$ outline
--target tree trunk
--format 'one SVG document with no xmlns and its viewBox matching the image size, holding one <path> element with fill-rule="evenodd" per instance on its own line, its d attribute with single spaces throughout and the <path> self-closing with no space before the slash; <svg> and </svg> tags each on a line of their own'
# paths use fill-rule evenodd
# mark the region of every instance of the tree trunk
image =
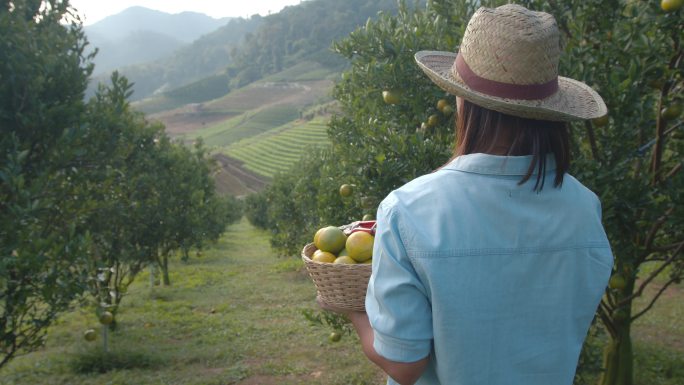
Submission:
<svg viewBox="0 0 684 385">
<path fill-rule="evenodd" d="M 163 284 L 165 286 L 170 286 L 170 281 L 168 267 L 168 257 L 169 256 L 165 255 L 162 258 L 162 264 Z"/>
<path fill-rule="evenodd" d="M 603 365 L 604 371 L 599 382 L 600 385 L 634 385 L 633 374 L 633 359 L 632 344 L 630 332 L 631 322 L 628 315 L 625 320 L 615 320 L 615 336 L 611 336 L 611 342 L 604 348 Z"/>
</svg>

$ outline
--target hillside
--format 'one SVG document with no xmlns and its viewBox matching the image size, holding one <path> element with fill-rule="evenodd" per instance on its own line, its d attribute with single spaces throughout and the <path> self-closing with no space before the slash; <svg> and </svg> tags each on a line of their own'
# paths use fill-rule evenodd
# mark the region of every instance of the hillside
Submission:
<svg viewBox="0 0 684 385">
<path fill-rule="evenodd" d="M 135 103 L 134 107 L 147 113 L 148 119 L 161 122 L 165 125 L 167 133 L 174 138 L 190 143 L 201 138 L 209 149 L 214 153 L 219 167 L 215 176 L 219 193 L 240 196 L 261 190 L 278 171 L 284 171 L 295 163 L 311 146 L 327 145 L 326 126 L 327 118 L 331 110 L 331 92 L 335 73 L 325 70 L 319 65 L 309 62 L 303 62 L 287 70 L 231 92 L 219 98 L 203 103 L 184 104 L 172 109 L 163 108 L 177 105 L 169 95 L 158 96 Z"/>
<path fill-rule="evenodd" d="M 170 14 L 138 6 L 128 8 L 120 13 L 106 18 L 94 24 L 83 28 L 93 48 L 99 48 L 99 53 L 95 59 L 95 75 L 105 74 L 119 68 L 151 61 L 168 55 L 177 50 L 181 47 L 194 41 L 203 35 L 213 31 L 227 23 L 230 18 L 215 19 L 202 14 L 191 12 L 185 12 L 177 14 Z"/>
<path fill-rule="evenodd" d="M 182 45 L 177 49 L 154 60 L 138 64 L 119 67 L 119 71 L 134 83 L 134 93 L 131 100 L 140 100 L 158 94 L 178 88 L 223 72 L 230 61 L 230 52 L 235 49 L 246 35 L 256 30 L 262 24 L 262 18 L 258 15 L 249 19 L 235 18 L 230 20 L 221 27 L 196 39 L 191 43 Z M 89 95 L 93 93 L 98 83 L 107 83 L 109 79 L 109 72 L 94 76 L 89 91 Z M 212 95 L 202 100 L 210 100 L 217 95 Z M 102 49 L 98 55 L 104 54 Z M 227 93 L 227 87 L 222 94 Z"/>
<path fill-rule="evenodd" d="M 343 2 L 332 0 L 309 0 L 294 6 L 287 7 L 278 13 L 263 17 L 256 15 L 248 19 L 238 18 L 232 19 L 222 27 L 155 61 L 119 68 L 121 72 L 134 83 L 134 93 L 131 100 L 139 100 L 175 89 L 212 76 L 227 76 L 227 89 L 239 88 L 272 74 L 278 73 L 303 61 L 315 62 L 331 70 L 340 71 L 347 62 L 330 51 L 332 42 L 345 36 L 366 22 L 368 18 L 374 18 L 379 11 L 395 12 L 397 8 L 396 0 L 351 0 Z M 108 74 L 93 78 L 91 93 L 99 82 L 108 82 Z M 194 102 L 211 100 L 213 96 L 209 98 L 195 98 Z"/>
<path fill-rule="evenodd" d="M 335 81 L 346 66 L 346 61 L 332 52 L 330 48 L 333 42 L 346 36 L 382 11 L 392 13 L 398 8 L 395 0 L 352 0 L 345 2 L 330 0 L 310 0 L 265 17 L 253 17 L 249 20 L 234 19 L 225 26 L 177 52 L 172 60 L 159 61 L 125 69 L 143 75 L 143 83 L 125 72 L 136 84 L 138 99 L 134 104 L 135 108 L 146 113 L 149 119 L 162 122 L 171 136 L 188 143 L 201 139 L 216 156 L 222 169 L 216 174 L 220 192 L 235 195 L 244 195 L 260 189 L 275 175 L 293 166 L 312 146 L 328 146 L 326 132 L 328 119 L 333 108 L 331 92 Z M 172 86 L 171 78 L 180 79 L 166 73 L 170 69 L 180 72 L 185 67 L 184 58 L 198 58 L 210 51 L 228 55 L 223 69 L 181 85 Z M 253 32 L 245 33 L 241 42 L 229 50 L 221 39 L 227 30 L 239 23 L 252 27 L 258 24 Z"/>
</svg>

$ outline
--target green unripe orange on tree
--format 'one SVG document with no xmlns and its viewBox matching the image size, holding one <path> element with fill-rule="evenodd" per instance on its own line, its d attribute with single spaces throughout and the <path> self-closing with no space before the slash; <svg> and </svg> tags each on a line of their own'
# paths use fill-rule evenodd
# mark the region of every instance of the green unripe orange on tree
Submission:
<svg viewBox="0 0 684 385">
<path fill-rule="evenodd" d="M 336 342 L 340 341 L 342 336 L 340 333 L 336 332 L 331 332 L 329 336 L 329 340 L 332 342 Z"/>
<path fill-rule="evenodd" d="M 99 318 L 99 322 L 104 325 L 108 325 L 112 323 L 114 320 L 113 314 L 111 312 L 107 311 L 106 311 L 102 313 Z"/>
<path fill-rule="evenodd" d="M 453 114 L 454 110 L 450 105 L 448 105 L 441 109 L 442 114 L 446 116 L 450 116 Z"/>
<path fill-rule="evenodd" d="M 362 218 L 362 221 L 370 221 L 375 219 L 373 214 L 364 214 Z"/>
<path fill-rule="evenodd" d="M 669 106 L 661 110 L 661 117 L 665 120 L 673 120 L 677 118 L 682 112 L 682 108 L 681 105 L 675 104 L 670 106 Z"/>
<path fill-rule="evenodd" d="M 394 90 L 384 90 L 382 93 L 383 99 L 386 104 L 396 104 L 400 103 L 401 99 L 398 91 Z"/>
<path fill-rule="evenodd" d="M 435 114 L 431 115 L 430 115 L 426 123 L 428 127 L 432 127 L 436 126 L 439 122 L 439 116 Z"/>
<path fill-rule="evenodd" d="M 684 0 L 662 0 L 661 3 L 661 8 L 666 12 L 671 13 L 669 12 L 674 12 L 680 9 L 684 3 Z"/>
<path fill-rule="evenodd" d="M 97 336 L 97 335 L 94 329 L 89 329 L 85 331 L 83 336 L 86 341 L 91 342 L 95 340 Z"/>
<path fill-rule="evenodd" d="M 611 276 L 609 280 L 609 287 L 612 289 L 621 290 L 625 288 L 626 286 L 626 281 L 623 275 L 616 273 Z"/>
<path fill-rule="evenodd" d="M 349 184 L 344 184 L 340 186 L 339 192 L 342 197 L 348 197 L 352 195 L 353 191 L 353 186 Z"/>
<path fill-rule="evenodd" d="M 439 99 L 437 103 L 437 109 L 441 111 L 446 107 L 449 106 L 449 102 L 445 99 Z"/>
<path fill-rule="evenodd" d="M 329 252 L 335 254 L 342 250 L 345 246 L 346 240 L 347 238 L 343 231 L 338 227 L 333 226 L 329 226 L 320 230 L 316 233 L 314 244 L 320 250 Z"/>
</svg>

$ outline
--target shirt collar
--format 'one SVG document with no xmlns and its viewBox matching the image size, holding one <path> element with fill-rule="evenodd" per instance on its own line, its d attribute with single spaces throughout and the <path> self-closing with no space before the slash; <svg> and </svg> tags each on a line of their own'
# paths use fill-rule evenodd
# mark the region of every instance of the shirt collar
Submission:
<svg viewBox="0 0 684 385">
<path fill-rule="evenodd" d="M 463 155 L 457 157 L 444 167 L 443 169 L 453 170 L 473 173 L 499 175 L 521 176 L 526 174 L 528 170 L 533 157 L 532 155 L 526 156 L 502 156 L 479 153 Z M 553 154 L 548 154 L 546 160 L 546 172 L 552 171 L 556 169 L 555 159 Z M 537 172 L 537 167 L 533 171 L 534 176 Z"/>
</svg>

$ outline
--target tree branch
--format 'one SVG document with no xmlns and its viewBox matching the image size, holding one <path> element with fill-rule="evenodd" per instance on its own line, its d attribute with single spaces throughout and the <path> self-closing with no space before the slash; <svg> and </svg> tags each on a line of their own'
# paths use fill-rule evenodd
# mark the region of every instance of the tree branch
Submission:
<svg viewBox="0 0 684 385">
<path fill-rule="evenodd" d="M 617 333 L 610 317 L 609 309 L 605 302 L 602 299 L 597 312 L 609 334 L 614 338 L 617 336 Z"/>
<path fill-rule="evenodd" d="M 649 304 L 643 309 L 632 317 L 630 318 L 631 322 L 632 322 L 640 317 L 644 314 L 649 310 L 650 310 L 657 300 L 662 294 L 669 286 L 670 285 L 676 281 L 676 280 L 677 279 L 673 278 L 666 283 L 661 287 L 651 300 Z"/>
<path fill-rule="evenodd" d="M 653 246 L 651 249 L 652 252 L 658 252 L 663 253 L 671 251 L 675 249 L 680 246 L 680 245 L 684 240 L 682 240 L 670 244 L 659 246 Z M 659 261 L 666 260 L 667 259 L 661 258 L 647 258 L 646 261 L 656 261 L 661 260 Z"/>
<path fill-rule="evenodd" d="M 652 160 L 652 169 L 653 177 L 652 184 L 656 185 L 661 182 L 660 172 L 662 156 L 664 151 L 665 129 L 666 121 L 660 116 L 660 112 L 663 106 L 663 102 L 667 97 L 670 90 L 674 82 L 674 78 L 670 81 L 666 82 L 661 91 L 657 106 L 656 133 L 656 140 Z M 677 67 L 683 55 L 684 55 L 681 49 L 679 49 L 679 43 L 676 35 L 672 37 L 675 41 L 675 48 L 676 52 L 671 59 L 668 68 L 673 69 Z"/>
<path fill-rule="evenodd" d="M 674 206 L 666 210 L 664 214 L 659 218 L 655 221 L 648 234 L 644 242 L 644 254 L 639 258 L 639 262 L 643 262 L 650 253 L 651 252 L 656 233 L 663 225 L 674 210 Z"/>
<path fill-rule="evenodd" d="M 617 305 L 619 307 L 626 305 L 635 298 L 641 296 L 646 286 L 657 276 L 669 265 L 674 262 L 675 259 L 684 248 L 684 241 L 679 244 L 677 248 L 670 256 L 667 260 L 666 260 L 644 280 L 640 285 L 638 289 L 629 296 L 622 299 Z"/>
<path fill-rule="evenodd" d="M 682 169 L 682 164 L 681 162 L 676 165 L 664 176 L 663 180 L 667 180 L 674 176 L 678 172 Z"/>
</svg>

